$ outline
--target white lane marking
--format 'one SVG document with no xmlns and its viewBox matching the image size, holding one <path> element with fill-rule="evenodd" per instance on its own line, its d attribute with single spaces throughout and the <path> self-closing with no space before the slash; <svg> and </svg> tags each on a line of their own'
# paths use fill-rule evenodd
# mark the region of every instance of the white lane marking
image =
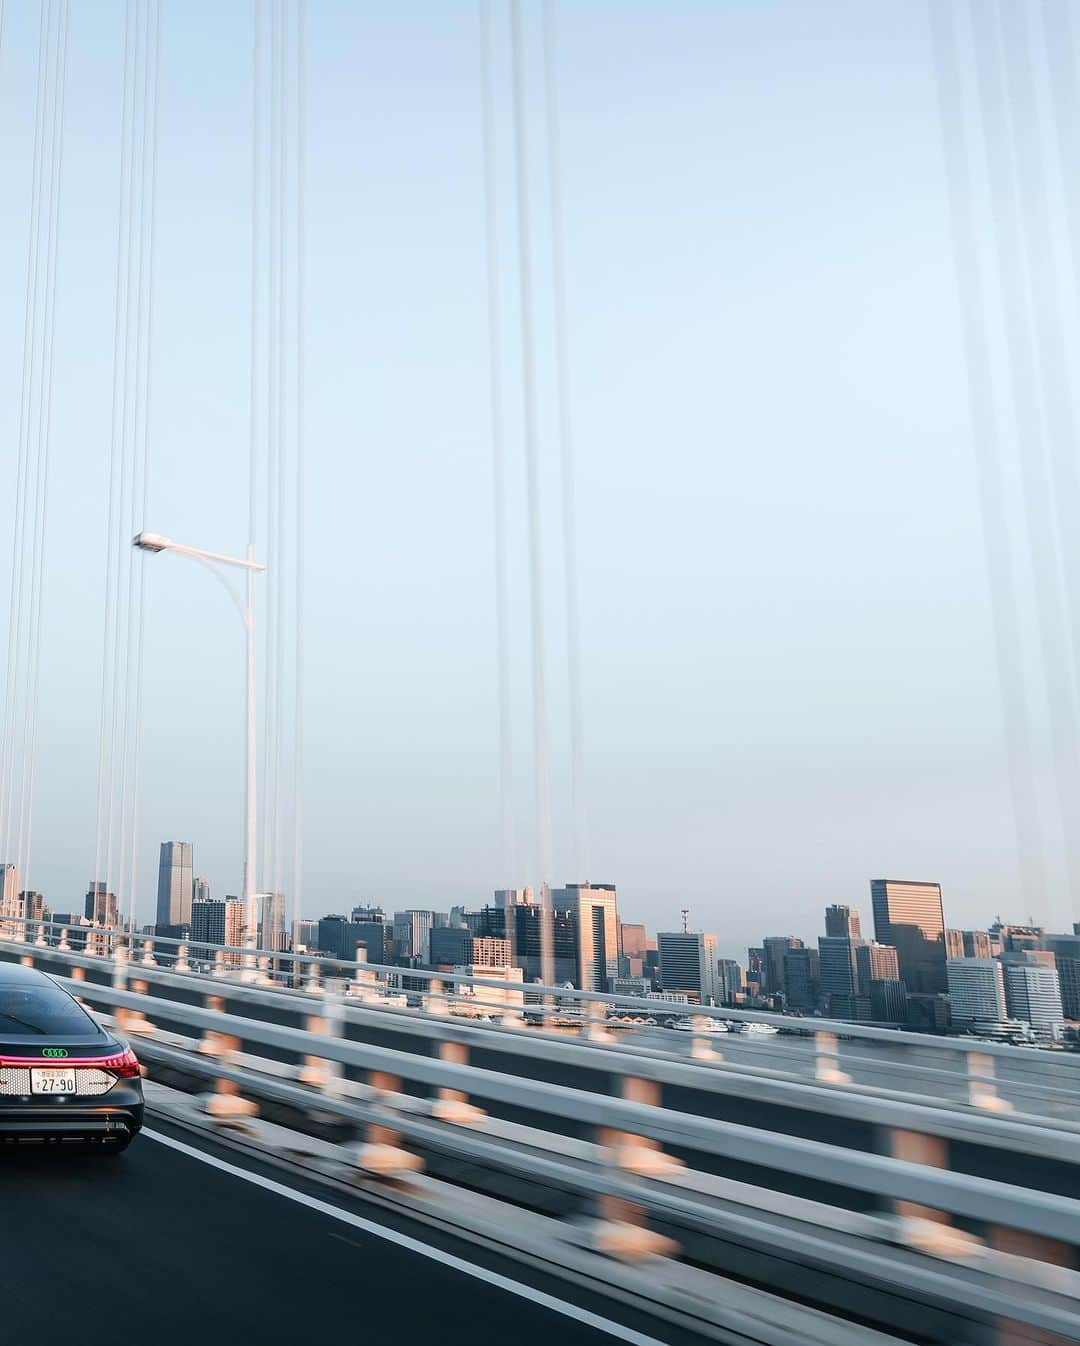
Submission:
<svg viewBox="0 0 1080 1346">
<path fill-rule="evenodd" d="M 259 1174 L 213 1156 L 164 1134 L 144 1128 L 139 1134 L 195 1159 L 376 1237 L 380 1238 L 560 1314 L 635 1346 L 666 1346 L 660 1340 L 548 1294 L 529 1285 L 504 1276 L 425 1243 Z"/>
</svg>

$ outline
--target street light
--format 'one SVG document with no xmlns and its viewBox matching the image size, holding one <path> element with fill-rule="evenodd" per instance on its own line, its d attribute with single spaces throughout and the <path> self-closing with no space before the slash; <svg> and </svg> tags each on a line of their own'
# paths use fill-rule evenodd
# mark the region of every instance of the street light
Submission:
<svg viewBox="0 0 1080 1346">
<path fill-rule="evenodd" d="M 256 848 L 256 756 L 255 711 L 254 573 L 266 570 L 264 566 L 254 561 L 250 543 L 245 558 L 238 558 L 177 543 L 159 534 L 143 531 L 133 537 L 133 547 L 152 554 L 169 550 L 196 559 L 206 566 L 224 586 L 238 610 L 246 632 L 246 745 L 245 826 L 243 892 L 245 907 L 245 950 L 254 950 L 257 943 L 258 912 L 256 902 L 255 862 Z M 244 602 L 221 573 L 222 565 L 240 568 L 246 572 Z M 254 977 L 255 960 L 253 952 L 245 955 L 245 971 Z"/>
</svg>

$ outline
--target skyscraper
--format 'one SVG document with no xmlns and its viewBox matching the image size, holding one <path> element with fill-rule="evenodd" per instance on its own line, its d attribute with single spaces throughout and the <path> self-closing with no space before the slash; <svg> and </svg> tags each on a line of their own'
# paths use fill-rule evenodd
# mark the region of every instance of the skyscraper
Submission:
<svg viewBox="0 0 1080 1346">
<path fill-rule="evenodd" d="M 784 990 L 785 1000 L 789 1008 L 810 1011 L 816 1010 L 820 993 L 820 962 L 818 951 L 806 947 L 787 950 L 784 957 Z"/>
<path fill-rule="evenodd" d="M 90 883 L 84 902 L 84 917 L 94 925 L 114 929 L 119 923 L 116 895 L 108 891 L 105 882 L 95 880 Z"/>
<path fill-rule="evenodd" d="M 846 1018 L 857 1018 L 856 998 L 860 993 L 860 983 L 857 960 L 857 951 L 864 941 L 851 938 L 823 936 L 819 938 L 820 982 L 821 993 L 828 998 L 828 1012 L 835 1017 Z"/>
<path fill-rule="evenodd" d="M 991 937 L 988 931 L 962 931 L 963 941 L 963 952 L 965 957 L 990 958 L 993 954 Z"/>
<path fill-rule="evenodd" d="M 227 895 L 225 899 L 225 919 L 224 942 L 228 948 L 241 948 L 245 939 L 246 903 L 241 897 L 234 895 Z M 241 954 L 227 954 L 225 959 L 228 966 L 239 966 Z"/>
<path fill-rule="evenodd" d="M 945 929 L 944 934 L 944 940 L 947 959 L 958 959 L 965 957 L 963 932 L 958 929 Z"/>
<path fill-rule="evenodd" d="M 160 850 L 156 922 L 159 932 L 165 927 L 190 926 L 193 895 L 193 849 L 191 843 L 179 842 L 162 842 Z"/>
<path fill-rule="evenodd" d="M 226 942 L 226 902 L 207 898 L 195 898 L 192 904 L 190 937 L 192 946 L 192 957 L 209 961 L 213 956 L 213 946 L 223 946 Z"/>
<path fill-rule="evenodd" d="M 259 917 L 257 940 L 258 947 L 276 952 L 285 951 L 285 900 L 283 894 L 275 893 L 257 893 Z"/>
<path fill-rule="evenodd" d="M 765 960 L 765 984 L 762 989 L 767 994 L 781 994 L 784 988 L 784 958 L 787 950 L 805 947 L 803 941 L 795 937 L 786 936 L 782 937 L 766 937 L 763 941 Z"/>
<path fill-rule="evenodd" d="M 1080 935 L 1074 934 L 1051 935 L 1046 936 L 1043 942 L 1045 948 L 1054 954 L 1060 982 L 1063 1013 L 1067 1019 L 1080 1019 Z"/>
<path fill-rule="evenodd" d="M 717 962 L 717 1002 L 722 1005 L 732 1003 L 737 995 L 745 989 L 745 972 L 737 960 L 720 958 Z"/>
<path fill-rule="evenodd" d="M 857 909 L 844 905 L 833 905 L 825 908 L 825 933 L 827 937 L 860 938 L 861 934 L 860 916 Z"/>
<path fill-rule="evenodd" d="M 900 981 L 898 956 L 895 948 L 875 942 L 860 941 L 855 947 L 856 963 L 860 993 L 866 995 L 871 982 L 877 980 Z"/>
<path fill-rule="evenodd" d="M 489 936 L 511 940 L 512 964 L 523 969 L 526 980 L 541 980 L 543 973 L 542 946 L 541 934 L 546 913 L 540 904 L 518 904 L 506 907 L 488 906 L 467 915 L 468 926 L 475 936 Z M 551 933 L 555 983 L 581 986 L 578 958 L 578 911 L 552 905 L 546 916 Z"/>
<path fill-rule="evenodd" d="M 6 864 L 0 867 L 0 917 L 16 917 L 18 913 L 18 873 L 17 866 L 12 864 Z M 11 934 L 10 930 L 4 933 Z"/>
<path fill-rule="evenodd" d="M 212 895 L 210 881 L 202 877 L 195 877 L 193 881 L 193 901 L 206 901 L 210 900 Z"/>
<path fill-rule="evenodd" d="M 1004 980 L 1006 1003 L 1011 1017 L 1029 1022 L 1037 1038 L 1052 1041 L 1060 1037 L 1064 1022 L 1059 977 L 1056 970 L 1034 962 L 1026 962 L 1026 955 L 1021 953 L 1012 955 L 1014 961 L 1006 954 L 1003 959 Z"/>
<path fill-rule="evenodd" d="M 533 891 L 531 887 L 516 889 L 508 889 L 494 890 L 494 897 L 493 906 L 500 907 L 526 905 L 531 904 L 533 900 Z"/>
<path fill-rule="evenodd" d="M 431 910 L 410 909 L 393 914 L 393 933 L 394 955 L 400 962 L 426 964 L 430 963 L 430 936 L 434 923 L 434 914 Z"/>
<path fill-rule="evenodd" d="M 717 999 L 717 940 L 713 934 L 681 932 L 659 932 L 657 936 L 661 983 L 664 993 L 685 993 L 693 1003 L 707 1004 Z"/>
<path fill-rule="evenodd" d="M 921 994 L 944 993 L 947 984 L 944 932 L 945 928 L 940 884 L 880 879 L 871 881 L 875 936 L 880 943 L 893 945 L 897 949 L 900 974 L 910 992 Z"/>
<path fill-rule="evenodd" d="M 581 991 L 601 991 L 607 989 L 608 983 L 619 975 L 619 926 L 615 885 L 605 884 L 573 883 L 551 891 L 551 904 L 554 909 L 566 909 L 575 913 L 578 927 L 578 959 Z"/>
<path fill-rule="evenodd" d="M 991 1023 L 1003 1021 L 1007 1017 L 1005 988 L 1001 962 L 991 958 L 951 958 L 946 963 L 948 989 L 952 1019 L 958 1023 L 970 1023 L 976 1020 Z"/>
</svg>

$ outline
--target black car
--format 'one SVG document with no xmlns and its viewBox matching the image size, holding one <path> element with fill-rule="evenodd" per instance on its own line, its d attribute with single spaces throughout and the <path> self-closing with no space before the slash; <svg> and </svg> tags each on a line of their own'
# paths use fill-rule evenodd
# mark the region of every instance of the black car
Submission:
<svg viewBox="0 0 1080 1346">
<path fill-rule="evenodd" d="M 102 1028 L 74 997 L 43 972 L 14 963 L 0 962 L 0 1145 L 25 1144 L 90 1148 L 99 1153 L 118 1153 L 124 1150 L 142 1127 L 144 1104 L 139 1063 L 127 1042 Z"/>
</svg>

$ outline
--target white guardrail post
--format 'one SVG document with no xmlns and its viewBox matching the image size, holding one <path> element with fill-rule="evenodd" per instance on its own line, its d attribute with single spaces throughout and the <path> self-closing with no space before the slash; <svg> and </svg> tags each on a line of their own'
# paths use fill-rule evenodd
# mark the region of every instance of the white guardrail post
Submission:
<svg viewBox="0 0 1080 1346">
<path fill-rule="evenodd" d="M 593 1235 L 595 1248 L 610 1255 L 631 1261 L 653 1256 L 672 1256 L 680 1250 L 675 1242 L 648 1228 L 645 1207 L 620 1197 L 600 1194 L 597 1202 L 598 1216 Z M 596 1138 L 608 1162 L 621 1171 L 645 1178 L 668 1178 L 684 1167 L 683 1161 L 664 1153 L 659 1142 L 648 1137 L 608 1127 L 599 1127 Z M 660 1084 L 633 1076 L 621 1079 L 621 1095 L 628 1101 L 656 1107 L 662 1106 Z"/>
<path fill-rule="evenodd" d="M 258 1106 L 254 1101 L 241 1096 L 239 1083 L 220 1077 L 216 1079 L 214 1092 L 203 1097 L 204 1110 L 213 1119 L 227 1125 L 236 1125 L 258 1114 Z M 241 1041 L 237 1036 L 214 1030 L 206 1030 L 199 1046 L 200 1054 L 217 1058 L 225 1066 L 229 1065 L 241 1046 Z M 205 998 L 206 1009 L 225 1018 L 226 1013 L 226 1001 L 221 995 L 209 994 Z"/>
</svg>

